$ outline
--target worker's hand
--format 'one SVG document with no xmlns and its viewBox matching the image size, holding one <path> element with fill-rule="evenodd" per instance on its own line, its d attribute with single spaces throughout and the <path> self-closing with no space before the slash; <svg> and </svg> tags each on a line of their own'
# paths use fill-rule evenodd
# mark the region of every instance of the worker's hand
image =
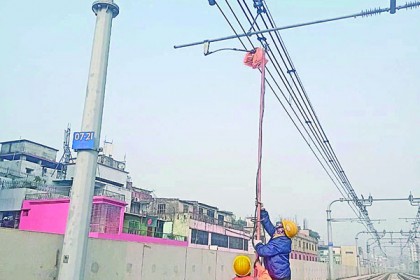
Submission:
<svg viewBox="0 0 420 280">
<path fill-rule="evenodd" d="M 263 243 L 261 240 L 255 239 L 254 242 L 254 246 L 258 246 L 256 245 L 261 244 Z"/>
<path fill-rule="evenodd" d="M 263 203 L 261 202 L 256 201 L 256 204 L 257 206 L 260 205 L 260 209 L 263 210 L 265 210 Z"/>
</svg>

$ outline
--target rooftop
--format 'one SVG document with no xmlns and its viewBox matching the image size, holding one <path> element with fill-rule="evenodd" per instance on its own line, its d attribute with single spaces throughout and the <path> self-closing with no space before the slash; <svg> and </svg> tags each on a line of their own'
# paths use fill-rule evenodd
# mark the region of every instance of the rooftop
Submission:
<svg viewBox="0 0 420 280">
<path fill-rule="evenodd" d="M 31 143 L 36 145 L 41 146 L 45 148 L 51 149 L 55 151 L 59 151 L 58 150 L 49 146 L 44 145 L 36 142 L 25 139 L 18 139 L 20 140 L 16 140 L 0 142 L 0 144 L 4 145 L 2 144 L 17 143 L 26 142 Z"/>
</svg>

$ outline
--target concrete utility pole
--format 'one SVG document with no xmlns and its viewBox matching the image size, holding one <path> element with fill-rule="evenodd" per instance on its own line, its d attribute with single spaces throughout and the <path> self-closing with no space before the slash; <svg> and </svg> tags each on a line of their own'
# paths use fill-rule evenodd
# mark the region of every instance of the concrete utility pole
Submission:
<svg viewBox="0 0 420 280">
<path fill-rule="evenodd" d="M 332 234 L 331 215 L 331 209 L 330 211 L 331 203 L 327 211 L 327 228 L 328 256 L 329 261 L 328 262 L 329 266 L 328 267 L 328 280 L 334 280 L 334 264 L 333 249 Z"/>
<path fill-rule="evenodd" d="M 85 266 L 93 198 L 101 129 L 103 112 L 106 78 L 108 61 L 112 19 L 118 15 L 119 11 L 119 7 L 110 0 L 101 0 L 93 3 L 92 8 L 97 17 L 92 50 L 91 59 L 82 124 L 82 132 L 93 132 L 94 143 L 93 148 L 78 151 L 75 169 L 75 175 L 72 188 L 70 205 L 59 271 L 59 280 L 80 280 L 84 279 Z"/>
</svg>

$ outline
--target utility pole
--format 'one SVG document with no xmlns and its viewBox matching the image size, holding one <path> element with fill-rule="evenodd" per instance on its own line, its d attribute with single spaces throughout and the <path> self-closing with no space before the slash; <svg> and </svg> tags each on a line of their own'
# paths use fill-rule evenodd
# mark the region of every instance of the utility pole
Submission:
<svg viewBox="0 0 420 280">
<path fill-rule="evenodd" d="M 112 19 L 118 15 L 119 11 L 119 7 L 111 0 L 101 0 L 93 3 L 92 9 L 96 16 L 96 24 L 93 43 L 84 110 L 82 122 L 81 132 L 75 132 L 73 139 L 73 148 L 76 149 L 75 140 L 77 133 L 78 139 L 91 144 L 87 146 L 79 145 L 77 151 L 77 157 L 75 169 L 75 175 L 71 192 L 71 197 L 66 230 L 64 238 L 63 247 L 58 279 L 61 280 L 80 280 L 84 279 L 88 237 L 89 232 L 96 172 L 103 112 L 106 80 L 109 51 L 112 22 Z"/>
<path fill-rule="evenodd" d="M 331 203 L 327 212 L 327 230 L 328 250 L 328 256 L 329 260 L 328 265 L 329 263 L 328 270 L 328 280 L 334 280 L 334 262 L 333 249 L 332 234 L 331 215 L 331 211 L 330 209 Z"/>
</svg>

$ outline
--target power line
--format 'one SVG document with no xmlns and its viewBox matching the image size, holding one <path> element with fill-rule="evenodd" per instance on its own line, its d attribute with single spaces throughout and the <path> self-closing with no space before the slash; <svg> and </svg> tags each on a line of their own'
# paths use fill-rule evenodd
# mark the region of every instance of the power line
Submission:
<svg viewBox="0 0 420 280">
<path fill-rule="evenodd" d="M 366 223 L 370 231 L 378 233 L 374 228 L 371 222 L 365 207 L 359 200 L 353 189 L 338 160 L 330 144 L 326 137 L 325 133 L 322 129 L 322 127 L 319 122 L 318 118 L 316 118 L 316 124 L 315 128 L 316 128 L 318 132 L 315 131 L 311 124 L 310 126 L 311 133 L 315 136 L 317 142 L 321 147 L 329 160 L 330 163 L 332 163 L 334 169 L 336 170 L 338 177 L 340 177 L 344 186 L 343 189 L 347 189 L 347 195 L 353 198 L 353 202 L 359 209 L 359 213 L 366 219 Z M 301 101 L 296 102 L 298 99 L 286 77 L 279 73 L 281 73 L 274 64 L 275 69 L 287 90 L 291 94 L 297 99 L 293 101 L 298 105 L 298 110 L 305 120 L 305 123 L 312 124 L 312 122 L 308 120 L 308 115 L 300 102 Z M 256 29 L 253 27 L 255 23 L 255 26 L 259 29 L 257 22 L 257 19 L 253 17 L 251 12 L 245 2 L 246 7 L 252 18 L 252 22 L 249 18 L 247 14 L 238 0 L 238 4 L 239 4 L 243 12 L 251 25 L 251 29 Z M 310 115 L 312 120 L 315 120 L 314 117 L 315 115 L 312 105 L 310 105 L 311 110 L 310 111 L 306 102 L 305 104 L 305 98 L 303 98 L 301 93 L 297 85 L 292 78 L 295 86 L 298 91 L 300 96 L 304 103 L 306 108 Z M 243 27 L 227 0 L 226 1 L 231 11 L 241 27 L 241 29 L 245 32 Z M 273 62 L 275 62 L 281 71 L 281 67 L 277 59 L 273 54 L 274 60 L 270 58 Z M 321 129 L 325 140 L 320 143 L 320 130 Z M 280 55 L 284 64 L 286 64 L 284 59 L 281 55 L 280 51 L 276 43 L 275 44 L 276 48 Z M 292 109 L 307 133 L 310 136 L 308 132 L 295 112 L 292 106 Z M 317 146 L 311 137 L 312 142 L 314 143 L 324 159 L 325 161 L 325 158 L 319 150 L 318 145 Z M 284 43 L 281 42 L 280 44 L 284 51 Z M 325 151 L 325 144 L 327 144 L 329 149 Z M 270 33 L 270 36 L 275 43 L 275 40 Z M 285 98 L 284 94 L 279 86 L 279 89 Z M 274 76 L 270 75 L 273 80 L 275 81 Z M 287 59 L 291 62 L 289 55 Z M 300 79 L 297 83 L 301 85 Z M 287 111 L 282 103 L 281 103 L 283 108 Z M 264 23 L 267 28 L 267 25 L 264 19 Z M 332 154 L 335 160 L 331 159 Z M 294 68 L 292 72 L 296 72 Z M 279 37 L 278 33 L 275 35 Z M 307 97 L 307 99 L 309 104 L 309 99 Z M 230 24 L 231 28 L 234 27 Z M 227 19 L 224 14 L 225 19 Z M 284 78 L 286 78 L 286 83 Z M 294 122 L 294 123 L 296 127 L 296 123 Z M 330 177 L 332 179 L 330 175 L 328 174 Z M 305 94 L 306 97 L 308 96 Z M 292 65 L 292 63 L 289 64 Z"/>
<path fill-rule="evenodd" d="M 310 103 L 308 95 L 302 96 L 301 92 L 291 76 L 294 84 L 305 107 L 304 109 L 299 101 L 302 110 L 299 110 L 305 120 L 311 128 L 311 130 L 324 152 L 325 152 L 325 145 L 327 150 L 326 155 L 336 171 L 338 176 L 342 179 L 342 182 L 347 190 L 347 194 L 352 198 L 355 205 L 359 210 L 359 212 L 364 218 L 368 227 L 378 239 L 379 236 L 369 218 L 366 208 L 362 201 L 359 200 L 338 159 L 320 123 L 318 118 L 314 118 L 316 115 L 312 105 L 308 108 L 307 104 Z M 267 29 L 268 27 L 266 22 L 264 19 L 263 14 L 270 10 L 266 7 L 262 9 L 258 9 L 257 13 L 261 13 L 261 17 Z M 284 51 L 286 48 L 283 42 L 278 39 Z M 286 67 L 288 66 L 284 61 L 279 49 L 277 48 L 278 52 L 282 59 Z M 243 1 L 249 13 L 253 17 L 245 1 Z M 306 108 L 312 121 L 308 119 L 308 115 L 305 111 Z M 289 64 L 292 65 L 290 57 L 288 55 Z M 312 127 L 314 121 L 316 132 Z M 270 24 L 274 27 L 273 21 L 275 20 L 271 19 L 272 23 Z M 271 38 L 275 42 L 273 36 L 269 33 Z M 298 96 L 293 92 L 293 93 L 298 101 Z M 295 69 L 292 69 L 293 73 L 297 73 Z M 303 87 L 301 81 L 299 81 L 299 85 Z M 256 5 L 257 1 L 254 1 L 254 8 Z M 254 20 L 257 27 L 260 30 L 257 24 L 256 20 Z M 276 32 L 278 38 L 281 36 Z M 261 1 L 259 5 L 264 5 Z"/>
<path fill-rule="evenodd" d="M 266 77 L 266 82 L 283 108 L 286 112 L 289 117 L 292 121 L 294 125 L 298 130 L 301 135 L 304 139 L 306 143 L 314 154 L 318 161 L 326 172 L 339 191 L 343 196 L 347 198 L 345 192 L 341 191 L 339 187 L 331 176 L 322 162 L 308 141 L 303 134 L 296 122 L 290 114 L 271 84 L 269 80 Z M 298 120 L 312 142 L 318 150 L 318 151 L 323 158 L 326 163 L 327 161 L 324 156 L 321 152 L 313 139 L 302 122 L 299 118 L 295 110 L 291 106 L 291 108 L 295 115 Z M 243 31 L 245 30 L 242 24 L 236 15 L 232 7 L 227 0 L 225 2 L 242 30 Z M 222 14 L 224 18 L 236 35 L 237 32 L 228 18 L 219 5 L 220 4 L 215 3 Z M 286 98 L 284 93 L 269 69 L 267 71 L 280 92 L 284 98 Z M 252 48 L 256 48 L 248 36 L 247 38 L 252 47 Z M 245 49 L 246 47 L 241 39 L 242 38 L 238 38 L 243 46 Z M 339 180 L 330 167 L 329 167 L 335 177 L 339 182 Z M 271 58 L 268 52 L 269 59 Z M 277 73 L 279 73 L 277 69 Z"/>
<path fill-rule="evenodd" d="M 280 27 L 273 28 L 265 30 L 261 30 L 253 32 L 245 32 L 242 34 L 237 34 L 234 36 L 227 36 L 219 38 L 203 40 L 203 41 L 196 42 L 174 46 L 174 48 L 180 48 L 203 44 L 207 42 L 215 42 L 229 40 L 244 37 L 250 37 L 254 35 L 262 34 L 271 32 L 276 31 L 289 29 L 307 26 L 317 24 L 324 23 L 346 19 L 352 18 L 365 17 L 376 15 L 386 12 L 391 12 L 391 8 L 372 8 L 358 13 L 332 18 L 296 24 Z M 416 8 L 420 6 L 420 2 L 410 2 L 401 6 L 395 7 L 396 10 L 405 9 L 412 9 Z"/>
</svg>

